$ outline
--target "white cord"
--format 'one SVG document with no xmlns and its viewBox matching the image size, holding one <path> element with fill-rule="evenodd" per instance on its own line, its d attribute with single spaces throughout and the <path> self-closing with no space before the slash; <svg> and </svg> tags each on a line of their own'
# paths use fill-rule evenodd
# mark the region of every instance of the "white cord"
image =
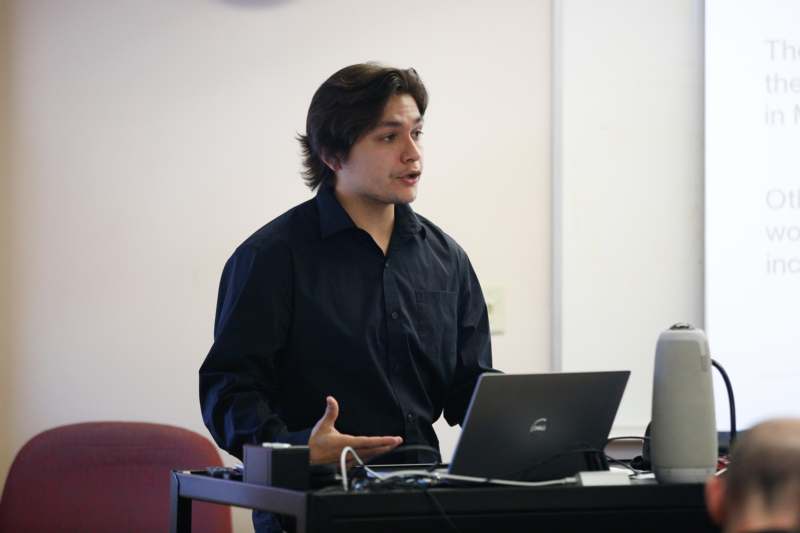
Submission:
<svg viewBox="0 0 800 533">
<path fill-rule="evenodd" d="M 422 470 L 406 470 L 380 476 L 381 480 L 387 480 L 395 478 L 416 477 L 424 477 L 439 480 L 451 480 L 469 482 L 494 484 L 498 485 L 528 487 L 537 487 L 568 484 L 572 484 L 577 482 L 576 477 L 567 477 L 558 479 L 534 482 L 530 482 L 489 478 L 485 478 L 433 472 Z"/>
<path fill-rule="evenodd" d="M 340 468 L 341 472 L 343 489 L 347 492 L 349 489 L 347 475 L 346 457 L 348 453 L 352 454 L 361 466 L 365 466 L 361 459 L 352 447 L 346 445 L 343 449 L 340 455 Z"/>
<path fill-rule="evenodd" d="M 400 479 L 410 477 L 421 477 L 439 480 L 450 480 L 485 484 L 484 483 L 507 486 L 532 487 L 538 487 L 578 483 L 576 477 L 567 477 L 551 480 L 532 482 L 475 477 L 435 472 L 424 470 L 403 470 L 385 474 L 376 471 L 366 466 L 355 450 L 347 445 L 340 454 L 340 465 L 343 490 L 349 491 L 346 460 L 348 453 L 352 454 L 360 466 L 364 467 L 365 471 L 381 480 Z"/>
</svg>

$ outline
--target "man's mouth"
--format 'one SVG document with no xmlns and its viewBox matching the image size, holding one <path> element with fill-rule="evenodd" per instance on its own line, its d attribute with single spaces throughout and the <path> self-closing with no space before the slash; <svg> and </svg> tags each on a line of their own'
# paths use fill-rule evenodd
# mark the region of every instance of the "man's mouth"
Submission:
<svg viewBox="0 0 800 533">
<path fill-rule="evenodd" d="M 408 185 L 414 185 L 418 182 L 421 175 L 421 171 L 415 171 L 407 174 L 403 175 L 398 178 L 403 182 Z"/>
</svg>

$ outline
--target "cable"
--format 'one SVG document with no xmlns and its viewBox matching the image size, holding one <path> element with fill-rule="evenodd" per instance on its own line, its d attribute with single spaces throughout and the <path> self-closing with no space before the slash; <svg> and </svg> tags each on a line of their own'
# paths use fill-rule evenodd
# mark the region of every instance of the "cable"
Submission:
<svg viewBox="0 0 800 533">
<path fill-rule="evenodd" d="M 416 477 L 437 480 L 449 480 L 483 484 L 489 484 L 505 486 L 528 487 L 538 487 L 571 484 L 576 482 L 576 477 L 567 477 L 551 480 L 532 482 L 528 482 L 504 479 L 476 477 L 434 472 L 430 472 L 425 470 L 406 470 L 396 472 L 389 474 L 383 474 L 379 479 L 384 482 L 394 479 L 414 478 Z"/>
<path fill-rule="evenodd" d="M 640 470 L 635 468 L 629 464 L 621 460 L 617 459 L 605 454 L 606 460 L 616 464 L 620 465 L 634 473 L 634 475 L 638 475 L 644 472 L 648 472 L 645 470 Z"/>
<path fill-rule="evenodd" d="M 577 478 L 571 477 L 548 481 L 532 482 L 523 482 L 508 480 L 481 478 L 448 474 L 427 470 L 410 470 L 384 474 L 376 471 L 365 464 L 352 447 L 345 447 L 340 454 L 340 464 L 342 479 L 342 486 L 345 492 L 349 491 L 349 485 L 346 464 L 347 455 L 351 453 L 363 470 L 376 478 L 373 482 L 379 486 L 385 484 L 394 487 L 393 480 L 417 480 L 426 479 L 435 482 L 442 480 L 450 480 L 483 484 L 489 484 L 524 487 L 538 487 L 555 485 L 572 484 L 577 482 Z M 448 526 L 453 533 L 460 533 L 459 529 L 432 492 L 428 491 L 430 486 L 417 484 L 416 487 L 421 488 Z M 405 452 L 413 449 L 427 448 L 429 452 L 432 448 L 421 446 L 407 446 Z M 434 450 L 440 461 L 438 450 Z"/>
<path fill-rule="evenodd" d="M 366 468 L 363 462 L 353 448 L 349 446 L 347 446 L 342 449 L 340 456 L 340 465 L 343 489 L 348 492 L 349 488 L 347 476 L 346 460 L 347 454 L 350 453 L 354 456 L 357 461 L 361 466 Z"/>
<path fill-rule="evenodd" d="M 439 450 L 433 447 L 425 445 L 403 445 L 371 458 L 367 463 L 375 464 L 377 460 L 383 457 L 394 455 L 398 453 L 404 453 L 417 451 L 428 452 L 432 454 L 435 458 L 435 461 L 430 465 L 434 468 L 441 465 L 441 456 Z"/>
<path fill-rule="evenodd" d="M 727 391 L 729 403 L 730 421 L 729 449 L 732 446 L 736 438 L 737 431 L 736 426 L 736 420 L 735 403 L 733 389 L 728 375 L 720 363 L 713 359 L 711 361 L 713 366 L 719 371 L 724 381 Z"/>
<path fill-rule="evenodd" d="M 618 464 L 632 471 L 637 476 L 650 472 L 650 470 L 637 468 L 630 464 L 618 459 L 616 459 L 604 453 L 607 460 L 616 464 Z M 613 441 L 624 440 L 638 440 L 646 443 L 650 440 L 650 436 L 620 436 L 607 439 L 606 446 Z"/>
<path fill-rule="evenodd" d="M 446 473 L 432 472 L 428 470 L 403 470 L 390 473 L 382 473 L 374 470 L 365 464 L 352 447 L 345 447 L 340 456 L 340 467 L 342 471 L 342 486 L 345 491 L 349 491 L 349 485 L 346 467 L 346 458 L 348 453 L 353 455 L 364 471 L 375 477 L 378 482 L 387 482 L 395 479 L 418 478 L 428 479 L 436 481 L 447 480 L 460 481 L 474 483 L 524 487 L 537 487 L 568 484 L 577 482 L 575 477 L 568 477 L 552 480 L 533 482 L 527 482 L 504 479 L 486 478 L 450 474 Z M 593 449 L 590 451 L 598 451 Z"/>
<path fill-rule="evenodd" d="M 423 488 L 423 492 L 427 495 L 432 502 L 434 506 L 441 515 L 448 525 L 452 531 L 456 533 L 460 533 L 460 531 L 435 497 L 427 488 Z"/>
<path fill-rule="evenodd" d="M 346 459 L 348 454 L 352 454 L 364 471 L 376 478 L 373 482 L 378 485 L 388 484 L 391 488 L 393 480 L 400 480 L 427 479 L 436 482 L 443 480 L 449 480 L 482 484 L 522 487 L 539 487 L 572 484 L 578 483 L 576 477 L 568 477 L 545 481 L 531 482 L 464 476 L 437 472 L 429 470 L 410 470 L 384 474 L 376 471 L 365 464 L 352 447 L 345 447 L 340 454 L 340 463 L 343 491 L 349 492 L 349 485 L 346 466 Z M 426 485 L 417 485 L 431 501 L 433 505 L 454 533 L 460 533 L 459 529 L 448 515 L 443 507 Z M 594 448 L 589 451 L 599 451 Z"/>
</svg>

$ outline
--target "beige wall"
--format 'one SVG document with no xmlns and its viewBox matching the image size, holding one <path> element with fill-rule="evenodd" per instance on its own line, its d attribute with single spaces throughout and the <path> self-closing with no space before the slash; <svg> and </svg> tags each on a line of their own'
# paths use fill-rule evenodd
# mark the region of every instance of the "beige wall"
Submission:
<svg viewBox="0 0 800 533">
<path fill-rule="evenodd" d="M 11 214 L 12 202 L 11 193 L 10 130 L 7 126 L 10 120 L 11 110 L 10 80 L 11 28 L 10 2 L 0 1 L 0 428 L 5 428 L 0 433 L 0 479 L 5 479 L 5 474 L 13 452 L 9 436 L 9 417 L 12 403 L 11 388 L 11 339 L 10 264 L 11 257 L 10 252 Z"/>
<path fill-rule="evenodd" d="M 5 232 L 11 243 L 1 249 L 11 268 L 0 279 L 15 285 L 1 312 L 13 312 L 13 327 L 0 338 L 13 347 L 0 370 L 14 401 L 3 401 L 2 448 L 14 454 L 32 435 L 53 426 L 87 420 L 144 420 L 174 424 L 207 434 L 199 416 L 196 371 L 210 345 L 218 279 L 226 257 L 251 231 L 310 195 L 300 181 L 296 132 L 303 130 L 309 98 L 325 77 L 346 64 L 373 59 L 418 69 L 432 94 L 426 125 L 427 162 L 416 209 L 449 231 L 467 250 L 483 283 L 505 289 L 506 333 L 495 338 L 496 366 L 513 372 L 543 370 L 549 368 L 550 288 L 550 1 L 510 0 L 497 4 L 482 2 L 409 0 L 401 4 L 361 0 L 207 1 L 77 0 L 69 2 L 19 0 L 6 2 L 14 11 L 12 42 L 0 50 L 12 63 L 11 75 L 3 78 L 15 97 L 2 131 L 14 136 L 14 167 L 2 195 Z M 440 426 L 445 456 L 449 455 L 457 432 Z M 0 475 L 5 473 L 11 459 L 0 455 Z"/>
</svg>

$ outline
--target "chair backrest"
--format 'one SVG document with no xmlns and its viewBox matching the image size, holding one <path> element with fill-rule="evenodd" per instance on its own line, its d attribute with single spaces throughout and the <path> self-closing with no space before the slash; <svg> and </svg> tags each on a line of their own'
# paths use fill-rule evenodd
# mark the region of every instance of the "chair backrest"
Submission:
<svg viewBox="0 0 800 533">
<path fill-rule="evenodd" d="M 82 531 L 98 533 L 128 531 L 134 532 L 167 531 L 169 527 L 170 497 L 170 473 L 172 469 L 186 469 L 222 465 L 219 454 L 208 439 L 189 430 L 160 424 L 132 422 L 89 422 L 58 427 L 38 434 L 22 447 L 11 466 L 0 503 L 0 532 L 68 532 Z M 192 532 L 231 532 L 231 516 L 229 507 L 197 502 L 192 505 Z"/>
</svg>

